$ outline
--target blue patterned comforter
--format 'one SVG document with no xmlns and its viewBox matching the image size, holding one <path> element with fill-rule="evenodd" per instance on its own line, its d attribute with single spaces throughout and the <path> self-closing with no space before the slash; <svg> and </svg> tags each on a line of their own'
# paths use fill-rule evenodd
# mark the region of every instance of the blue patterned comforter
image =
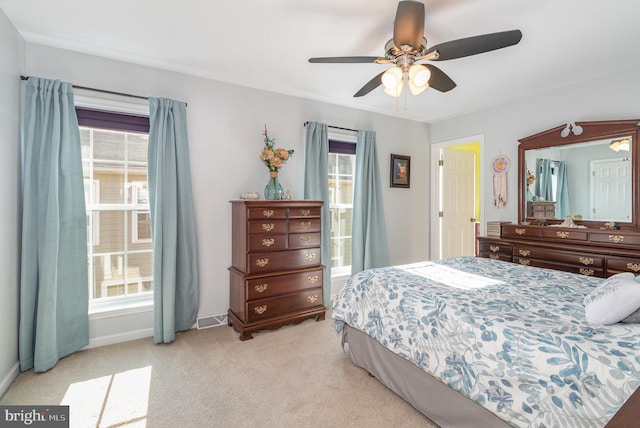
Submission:
<svg viewBox="0 0 640 428">
<path fill-rule="evenodd" d="M 640 324 L 592 325 L 585 321 L 583 299 L 602 279 L 474 257 L 458 257 L 444 260 L 369 270 L 354 274 L 334 300 L 332 316 L 339 332 L 345 323 L 364 332 L 395 353 L 413 363 L 514 426 L 529 427 L 603 427 L 640 384 Z"/>
</svg>

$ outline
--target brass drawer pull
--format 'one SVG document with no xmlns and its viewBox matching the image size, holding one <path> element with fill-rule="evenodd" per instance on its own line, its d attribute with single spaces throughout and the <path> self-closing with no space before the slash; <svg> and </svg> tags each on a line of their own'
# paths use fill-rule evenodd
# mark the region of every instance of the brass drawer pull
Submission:
<svg viewBox="0 0 640 428">
<path fill-rule="evenodd" d="M 579 259 L 578 259 L 582 264 L 586 265 L 590 265 L 594 264 L 594 259 L 592 258 L 583 257 L 579 257 Z"/>
<path fill-rule="evenodd" d="M 300 229 L 306 230 L 310 228 L 311 222 L 309 221 L 301 221 L 300 224 Z"/>
<path fill-rule="evenodd" d="M 624 242 L 624 236 L 618 235 L 609 235 L 608 237 L 609 241 L 616 243 L 619 243 Z"/>
<path fill-rule="evenodd" d="M 269 218 L 274 214 L 273 210 L 263 210 L 263 216 Z"/>
<path fill-rule="evenodd" d="M 311 295 L 313 296 L 308 296 L 307 299 L 310 303 L 313 303 L 317 301 L 318 300 L 318 296 L 316 295 Z"/>
<path fill-rule="evenodd" d="M 592 269 L 580 268 L 579 271 L 582 274 L 587 276 L 591 276 L 594 275 L 594 270 Z"/>
<path fill-rule="evenodd" d="M 309 237 L 311 236 L 303 236 L 299 238 L 302 243 L 306 243 L 309 242 L 311 238 Z"/>
<path fill-rule="evenodd" d="M 493 252 L 498 252 L 500 249 L 500 247 L 495 245 L 490 245 L 489 249 Z"/>
<path fill-rule="evenodd" d="M 523 265 L 527 265 L 526 266 L 530 265 L 530 260 L 526 259 L 519 259 L 519 263 Z"/>
<path fill-rule="evenodd" d="M 269 238 L 267 239 L 263 239 L 262 241 L 262 245 L 268 247 L 269 247 L 275 243 L 273 242 L 275 242 L 273 238 Z"/>
<path fill-rule="evenodd" d="M 313 275 L 315 276 L 309 276 L 308 278 L 308 282 L 312 284 L 316 283 L 318 280 L 318 275 Z"/>
<path fill-rule="evenodd" d="M 527 229 L 521 228 L 516 228 L 515 230 L 516 234 L 521 235 L 525 234 L 526 230 Z"/>
<path fill-rule="evenodd" d="M 257 259 L 256 261 L 256 265 L 260 267 L 264 267 L 269 264 L 269 259 L 267 258 L 263 258 L 265 259 Z"/>
<path fill-rule="evenodd" d="M 261 284 L 255 285 L 255 291 L 259 293 L 262 293 L 267 290 L 268 286 L 268 285 L 266 282 L 265 284 Z"/>
<path fill-rule="evenodd" d="M 519 250 L 519 254 L 524 257 L 526 257 L 530 255 L 530 250 Z"/>
<path fill-rule="evenodd" d="M 308 209 L 300 209 L 300 214 L 303 216 L 308 216 L 310 214 L 310 210 Z"/>
<path fill-rule="evenodd" d="M 262 229 L 268 232 L 274 229 L 275 225 L 272 223 L 263 223 L 262 225 Z"/>
<path fill-rule="evenodd" d="M 495 260 L 499 260 L 500 258 L 500 256 L 495 254 L 489 254 L 489 258 Z"/>
<path fill-rule="evenodd" d="M 632 270 L 630 271 L 636 272 L 640 271 L 640 264 L 636 263 L 627 263 L 627 269 Z"/>
<path fill-rule="evenodd" d="M 559 231 L 555 234 L 560 238 L 565 239 L 565 238 L 569 237 L 570 233 L 568 232 L 563 231 Z"/>
<path fill-rule="evenodd" d="M 259 315 L 261 315 L 265 312 L 266 312 L 268 308 L 267 305 L 263 305 L 254 308 L 254 312 Z"/>
<path fill-rule="evenodd" d="M 314 260 L 316 258 L 316 254 L 314 253 L 310 254 L 305 255 L 305 258 L 310 261 L 310 260 Z"/>
</svg>

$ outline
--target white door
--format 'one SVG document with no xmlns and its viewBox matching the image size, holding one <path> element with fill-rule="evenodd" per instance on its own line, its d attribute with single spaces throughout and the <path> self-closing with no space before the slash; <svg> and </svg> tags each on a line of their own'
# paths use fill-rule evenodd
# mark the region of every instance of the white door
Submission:
<svg viewBox="0 0 640 428">
<path fill-rule="evenodd" d="M 629 214 L 631 210 L 631 161 L 627 158 L 625 159 L 617 159 L 597 160 L 591 161 L 591 177 L 592 181 L 591 188 L 591 218 L 597 220 L 631 221 Z"/>
<path fill-rule="evenodd" d="M 475 206 L 475 153 L 443 148 L 442 153 L 440 189 L 441 209 L 440 213 L 441 219 L 441 258 L 445 258 L 457 256 L 475 256 L 475 220 L 474 216 Z"/>
</svg>

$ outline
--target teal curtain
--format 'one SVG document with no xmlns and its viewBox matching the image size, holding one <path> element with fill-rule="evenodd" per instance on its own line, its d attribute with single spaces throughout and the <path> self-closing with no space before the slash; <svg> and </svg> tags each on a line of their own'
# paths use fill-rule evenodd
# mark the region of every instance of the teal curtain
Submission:
<svg viewBox="0 0 640 428">
<path fill-rule="evenodd" d="M 328 125 L 316 122 L 309 122 L 306 126 L 305 160 L 304 181 L 304 198 L 324 201 L 322 208 L 321 254 L 321 261 L 325 266 L 323 277 L 323 302 L 326 308 L 330 304 L 331 286 L 331 261 L 330 238 L 330 220 L 328 180 L 328 155 L 329 151 L 328 132 Z"/>
<path fill-rule="evenodd" d="M 376 133 L 371 131 L 358 131 L 357 135 L 356 156 L 356 167 L 354 179 L 354 197 L 352 235 L 352 274 L 371 268 L 388 266 L 388 254 L 382 190 L 376 146 Z"/>
<path fill-rule="evenodd" d="M 551 159 L 536 159 L 536 168 L 538 176 L 536 187 L 536 195 L 542 198 L 546 201 L 553 201 L 554 197 L 552 187 L 552 180 Z"/>
<path fill-rule="evenodd" d="M 556 202 L 556 218 L 566 218 L 566 216 L 570 214 L 568 182 L 566 161 L 559 161 L 557 168 L 557 177 Z"/>
<path fill-rule="evenodd" d="M 25 98 L 21 130 L 22 202 L 19 345 L 20 370 L 33 369 L 38 372 L 53 368 L 59 359 L 78 350 L 89 343 L 88 318 L 88 279 L 86 219 L 80 137 L 71 84 L 31 77 L 26 82 L 24 90 Z"/>
<path fill-rule="evenodd" d="M 153 252 L 154 310 L 154 343 L 167 343 L 175 340 L 175 332 L 190 329 L 196 321 L 199 299 L 195 219 L 194 215 L 185 103 L 163 98 L 149 98 L 150 120 L 148 159 L 148 175 L 152 229 Z"/>
</svg>

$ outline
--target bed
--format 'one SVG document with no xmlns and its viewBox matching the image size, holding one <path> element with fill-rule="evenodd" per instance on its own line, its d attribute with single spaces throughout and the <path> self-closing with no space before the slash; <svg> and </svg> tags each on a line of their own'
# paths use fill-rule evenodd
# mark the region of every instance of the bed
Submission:
<svg viewBox="0 0 640 428">
<path fill-rule="evenodd" d="M 366 370 L 440 426 L 588 427 L 631 426 L 640 418 L 640 392 L 633 394 L 640 384 L 640 325 L 623 323 L 607 326 L 590 324 L 585 320 L 584 297 L 602 283 L 603 279 L 475 257 L 459 257 L 444 260 L 369 270 L 353 275 L 334 300 L 332 314 L 337 330 L 342 333 L 343 347 L 353 362 Z"/>
</svg>

